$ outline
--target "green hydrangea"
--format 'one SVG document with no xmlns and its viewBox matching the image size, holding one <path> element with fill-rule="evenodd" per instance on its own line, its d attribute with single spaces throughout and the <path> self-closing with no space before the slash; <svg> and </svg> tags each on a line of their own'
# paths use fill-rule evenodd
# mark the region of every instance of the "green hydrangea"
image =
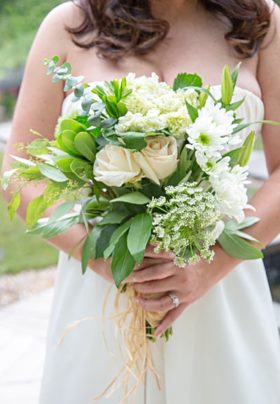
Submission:
<svg viewBox="0 0 280 404">
<path fill-rule="evenodd" d="M 175 255 L 175 263 L 179 266 L 183 266 L 187 263 L 193 263 L 202 258 L 210 262 L 214 254 L 211 248 L 215 243 L 215 239 L 213 235 L 213 230 L 220 217 L 215 198 L 210 192 L 205 191 L 195 183 L 189 183 L 176 186 L 169 186 L 165 188 L 166 196 L 162 196 L 158 198 L 153 198 L 148 207 L 153 217 L 153 232 L 151 242 L 157 244 L 156 252 L 165 251 L 173 252 Z"/>
</svg>

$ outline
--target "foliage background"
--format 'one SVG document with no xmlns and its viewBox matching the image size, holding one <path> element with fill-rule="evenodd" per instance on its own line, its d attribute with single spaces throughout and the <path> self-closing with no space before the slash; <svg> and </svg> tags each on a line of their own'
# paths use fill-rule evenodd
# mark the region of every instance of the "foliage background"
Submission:
<svg viewBox="0 0 280 404">
<path fill-rule="evenodd" d="M 18 67 L 24 63 L 36 32 L 42 20 L 50 10 L 62 2 L 58 0 L 0 0 L 0 73 L 0 77 L 4 75 L 4 72 L 12 68 Z"/>
</svg>

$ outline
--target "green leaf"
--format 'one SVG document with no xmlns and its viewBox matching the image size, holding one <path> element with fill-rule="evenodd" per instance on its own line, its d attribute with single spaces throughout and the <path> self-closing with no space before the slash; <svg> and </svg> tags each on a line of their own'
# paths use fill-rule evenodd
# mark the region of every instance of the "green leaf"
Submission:
<svg viewBox="0 0 280 404">
<path fill-rule="evenodd" d="M 72 227 L 80 222 L 80 213 L 73 213 L 60 218 L 53 221 L 47 218 L 40 219 L 33 227 L 28 230 L 28 233 L 33 234 L 40 235 L 45 238 L 51 238 L 57 236 L 57 235 L 65 232 Z"/>
<path fill-rule="evenodd" d="M 96 245 L 93 258 L 97 259 L 99 258 L 103 258 L 105 250 L 108 248 L 112 234 L 116 229 L 117 229 L 118 225 L 113 224 L 109 224 L 101 227 L 101 233 L 96 243 Z"/>
<path fill-rule="evenodd" d="M 56 138 L 57 142 L 61 149 L 65 151 L 69 154 L 75 156 L 80 156 L 80 154 L 76 148 L 75 145 L 74 141 L 76 136 L 75 132 L 70 130 L 65 130 Z"/>
<path fill-rule="evenodd" d="M 198 110 L 189 103 L 186 100 L 186 104 L 188 112 L 188 113 L 193 123 L 197 119 L 198 115 Z"/>
<path fill-rule="evenodd" d="M 13 170 L 5 171 L 2 178 L 1 179 L 1 184 L 2 188 L 4 191 L 7 190 L 8 187 L 11 180 L 14 175 L 18 170 L 19 169 L 11 169 Z"/>
<path fill-rule="evenodd" d="M 244 129 L 248 127 L 252 124 L 254 123 L 250 123 L 244 124 L 246 123 L 242 123 L 238 125 L 233 129 L 232 134 L 238 133 L 238 132 L 243 130 Z"/>
<path fill-rule="evenodd" d="M 239 259 L 243 259 L 247 260 L 263 258 L 263 255 L 261 251 L 253 246 L 249 243 L 236 235 L 231 233 L 226 230 L 225 229 L 219 238 L 218 241 L 223 249 L 230 255 Z"/>
<path fill-rule="evenodd" d="M 41 217 L 44 213 L 48 207 L 48 203 L 45 200 L 43 195 L 40 195 L 40 196 L 33 199 L 31 201 L 28 205 L 26 215 L 26 220 L 27 228 L 32 228 Z"/>
<path fill-rule="evenodd" d="M 179 184 L 182 179 L 186 176 L 191 166 L 191 160 L 189 160 L 188 153 L 188 149 L 184 146 L 181 152 L 177 169 L 169 178 L 167 182 L 167 185 L 171 185 L 175 186 Z"/>
<path fill-rule="evenodd" d="M 201 87 L 202 87 L 202 80 L 200 76 L 196 74 L 195 74 L 182 73 L 178 74 L 174 81 L 173 86 L 173 90 L 175 91 L 179 89 L 185 88 L 190 86 Z"/>
<path fill-rule="evenodd" d="M 63 188 L 63 184 L 59 183 L 49 183 L 45 189 L 43 194 L 32 200 L 29 204 L 27 208 L 26 217 L 26 223 L 28 228 L 32 228 L 35 224 L 42 216 L 45 212 L 47 208 L 53 205 L 56 201 L 60 199 L 62 192 Z"/>
<path fill-rule="evenodd" d="M 139 191 L 135 191 L 135 192 L 128 193 L 121 196 L 110 201 L 112 203 L 118 202 L 122 202 L 132 204 L 140 205 L 144 205 L 150 202 L 150 199 Z"/>
<path fill-rule="evenodd" d="M 71 210 L 74 208 L 75 204 L 75 202 L 69 201 L 71 202 L 67 202 L 63 203 L 60 205 L 55 209 L 49 219 L 53 221 L 59 219 L 67 214 Z"/>
<path fill-rule="evenodd" d="M 135 258 L 142 255 L 150 239 L 152 228 L 152 218 L 150 214 L 146 212 L 144 212 L 135 216 L 132 221 L 129 230 L 127 238 L 127 243 L 130 254 L 134 257 L 135 261 L 139 261 Z"/>
<path fill-rule="evenodd" d="M 127 244 L 127 236 L 125 233 L 119 240 L 115 247 L 113 254 L 112 261 L 112 267 L 111 265 L 113 277 L 117 288 L 119 288 L 123 280 L 127 278 L 133 270 L 135 265 L 135 261 L 128 249 Z"/>
<path fill-rule="evenodd" d="M 47 178 L 53 181 L 58 182 L 64 182 L 68 181 L 68 179 L 58 168 L 51 166 L 50 165 L 41 163 L 42 164 L 38 164 L 38 168 L 43 175 Z"/>
<path fill-rule="evenodd" d="M 118 102 L 117 105 L 118 115 L 119 117 L 125 115 L 127 113 L 127 109 L 126 105 L 122 102 Z"/>
<path fill-rule="evenodd" d="M 240 100 L 236 102 L 230 104 L 226 106 L 226 110 L 228 111 L 229 110 L 235 110 L 241 106 L 244 102 L 245 101 L 245 97 Z"/>
<path fill-rule="evenodd" d="M 238 230 L 234 233 L 237 237 L 238 236 L 249 241 L 250 241 L 258 243 L 258 240 L 249 234 L 244 232 L 238 231 Z"/>
<path fill-rule="evenodd" d="M 92 136 L 89 133 L 85 132 L 81 132 L 76 135 L 74 142 L 76 148 L 80 154 L 88 160 L 94 163 L 96 151 L 96 146 Z"/>
<path fill-rule="evenodd" d="M 92 179 L 93 177 L 93 168 L 92 164 L 84 160 L 78 159 L 74 159 L 71 164 L 70 168 L 71 170 L 76 176 L 84 181 L 87 179 L 85 178 Z"/>
<path fill-rule="evenodd" d="M 59 120 L 59 124 L 57 129 L 59 132 L 63 132 L 66 130 L 70 130 L 70 131 L 75 133 L 76 134 L 84 131 L 86 127 L 81 123 L 73 119 L 67 118 L 61 118 L 63 119 Z"/>
<path fill-rule="evenodd" d="M 199 95 L 199 104 L 200 108 L 203 108 L 205 106 L 207 99 L 209 95 L 207 92 L 200 92 Z M 211 86 L 209 86 L 205 87 L 206 90 L 209 91 L 210 87 Z"/>
<path fill-rule="evenodd" d="M 120 224 L 127 216 L 127 214 L 123 212 L 117 211 L 111 211 L 104 216 L 101 222 L 98 223 L 99 226 L 103 226 L 109 224 Z"/>
<path fill-rule="evenodd" d="M 235 220 L 229 220 L 229 221 L 225 223 L 225 228 L 230 231 L 234 232 L 237 230 L 243 229 L 251 226 L 255 224 L 261 220 L 257 217 L 251 216 L 247 216 L 242 222 L 238 222 Z"/>
<path fill-rule="evenodd" d="M 11 156 L 12 158 L 23 165 L 27 167 L 34 167 L 37 165 L 32 161 L 18 156 L 12 155 Z"/>
<path fill-rule="evenodd" d="M 56 161 L 55 164 L 61 171 L 67 173 L 72 172 L 71 167 L 71 163 L 73 162 L 74 158 L 75 157 L 63 157 Z"/>
<path fill-rule="evenodd" d="M 15 192 L 13 195 L 12 199 L 11 199 L 9 204 L 8 205 L 8 213 L 10 220 L 13 220 L 14 216 L 18 209 L 19 208 L 21 199 L 20 194 L 19 192 Z"/>
<path fill-rule="evenodd" d="M 85 273 L 88 266 L 89 260 L 95 256 L 96 248 L 96 243 L 98 239 L 101 234 L 101 230 L 102 230 L 99 226 L 95 226 L 92 230 L 88 235 L 83 248 L 82 253 L 82 257 L 81 261 L 82 265 L 82 271 L 83 275 Z"/>
<path fill-rule="evenodd" d="M 233 82 L 231 75 L 230 69 L 228 65 L 225 65 L 223 69 L 222 78 L 221 93 L 222 97 L 222 101 L 224 105 L 226 105 L 230 104 L 233 94 L 234 87 Z"/>
<path fill-rule="evenodd" d="M 36 181 L 44 179 L 44 177 L 37 166 L 33 166 L 35 167 L 30 167 L 23 169 L 19 169 L 18 173 L 21 178 L 28 181 Z"/>
<path fill-rule="evenodd" d="M 126 147 L 126 148 L 138 151 L 140 151 L 146 147 L 147 143 L 145 139 L 145 133 L 137 132 L 125 132 L 127 133 L 122 133 L 119 137 L 124 143 Z"/>
<path fill-rule="evenodd" d="M 235 149 L 234 149 L 230 151 L 223 155 L 223 157 L 230 157 L 230 164 L 232 167 L 238 164 L 239 164 L 240 157 L 242 149 L 242 147 L 240 147 Z"/>
<path fill-rule="evenodd" d="M 243 167 L 247 165 L 248 163 L 254 148 L 255 138 L 255 132 L 253 131 L 251 131 L 244 141 L 240 155 L 239 161 L 239 165 Z"/>
<path fill-rule="evenodd" d="M 82 250 L 81 260 L 82 272 L 84 274 L 86 272 L 88 265 L 90 258 L 91 260 L 92 254 L 93 245 L 92 240 L 92 231 L 87 237 Z"/>
<path fill-rule="evenodd" d="M 241 62 L 239 62 L 232 72 L 231 75 L 232 80 L 234 88 L 236 85 L 236 84 L 238 77 L 241 64 Z"/>
<path fill-rule="evenodd" d="M 120 226 L 114 231 L 110 240 L 110 244 L 109 245 L 104 252 L 104 258 L 107 259 L 111 256 L 114 250 L 115 246 L 121 237 L 128 232 L 130 226 L 133 218 L 131 218 Z"/>
<path fill-rule="evenodd" d="M 28 145 L 27 145 L 26 149 L 29 154 L 33 156 L 39 156 L 43 154 L 48 154 L 49 152 L 48 148 L 46 147 L 50 146 L 50 141 L 49 141 L 45 139 L 36 139 Z"/>
</svg>

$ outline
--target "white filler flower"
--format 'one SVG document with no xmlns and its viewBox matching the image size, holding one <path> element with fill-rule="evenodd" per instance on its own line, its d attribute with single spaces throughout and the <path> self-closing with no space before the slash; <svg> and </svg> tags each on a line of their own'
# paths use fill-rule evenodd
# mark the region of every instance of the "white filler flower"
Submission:
<svg viewBox="0 0 280 404">
<path fill-rule="evenodd" d="M 209 179 L 215 193 L 219 208 L 222 214 L 230 218 L 233 218 L 240 222 L 244 219 L 244 209 L 249 208 L 246 184 L 248 184 L 247 178 L 248 174 L 247 167 L 243 167 L 236 165 L 232 169 L 224 159 L 217 163 L 216 165 L 210 173 Z"/>
<path fill-rule="evenodd" d="M 198 117 L 188 130 L 188 140 L 190 144 L 188 147 L 195 150 L 198 163 L 204 169 L 208 161 L 216 161 L 220 159 L 223 153 L 227 151 L 228 145 L 231 139 L 234 126 L 233 122 L 234 120 L 233 111 L 226 111 L 220 104 L 216 104 L 211 100 L 206 103 L 206 104 L 199 112 Z"/>
</svg>

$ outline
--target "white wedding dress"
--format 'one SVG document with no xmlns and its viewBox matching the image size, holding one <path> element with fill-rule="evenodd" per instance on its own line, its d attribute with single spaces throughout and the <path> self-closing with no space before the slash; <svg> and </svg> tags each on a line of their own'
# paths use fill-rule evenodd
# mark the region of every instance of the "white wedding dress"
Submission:
<svg viewBox="0 0 280 404">
<path fill-rule="evenodd" d="M 161 379 L 161 390 L 158 390 L 153 374 L 148 374 L 144 384 L 139 388 L 135 397 L 130 399 L 128 403 L 145 404 L 280 404 L 280 360 L 279 337 L 275 320 L 270 292 L 264 268 L 261 260 L 244 262 L 233 270 L 213 287 L 201 298 L 188 307 L 175 323 L 173 336 L 168 343 L 159 342 L 152 347 L 156 367 Z M 103 302 L 109 286 L 107 282 L 90 270 L 83 276 L 79 262 L 61 252 L 58 267 L 58 271 L 47 345 L 47 352 L 39 404 L 89 404 L 111 382 L 123 365 L 123 360 L 119 353 L 118 338 L 113 321 L 108 319 L 102 322 L 102 312 Z M 263 120 L 264 108 L 262 100 L 247 90 L 236 88 L 236 95 L 240 98 L 245 95 L 247 101 L 239 108 L 239 115 L 246 116 L 249 121 Z M 79 324 L 64 340 L 63 344 L 57 344 L 66 326 L 87 316 L 95 318 Z M 121 389 L 108 398 L 99 399 L 97 403 L 118 404 L 123 400 Z M 62 113 L 67 115 L 74 107 L 68 95 L 64 102 Z M 113 313 L 113 293 L 109 302 L 108 314 Z M 105 333 L 109 347 L 104 343 L 103 332 Z M 220 92 L 220 86 L 213 86 L 214 91 Z M 260 125 L 255 128 L 260 132 Z"/>
</svg>

